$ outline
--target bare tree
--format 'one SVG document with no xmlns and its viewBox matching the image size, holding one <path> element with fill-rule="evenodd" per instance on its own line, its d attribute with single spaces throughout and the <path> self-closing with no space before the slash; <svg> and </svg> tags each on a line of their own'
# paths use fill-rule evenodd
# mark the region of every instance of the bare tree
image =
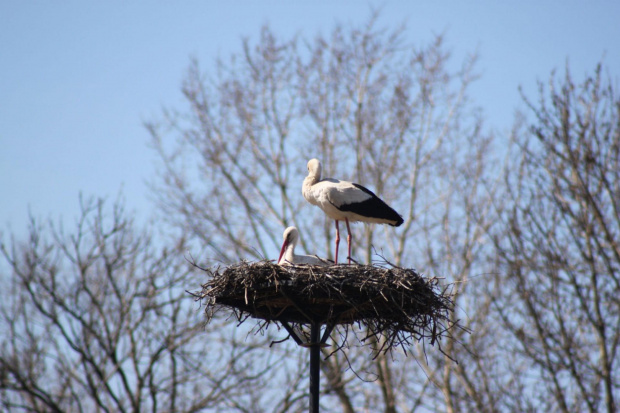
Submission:
<svg viewBox="0 0 620 413">
<path fill-rule="evenodd" d="M 62 226 L 31 221 L 28 239 L 3 242 L 0 247 L 3 259 L 2 288 L 0 307 L 0 401 L 6 411 L 70 411 L 74 412 L 203 411 L 225 405 L 250 403 L 251 392 L 243 387 L 257 384 L 275 362 L 262 356 L 264 343 L 257 339 L 250 347 L 228 331 L 224 334 L 216 333 L 230 323 L 216 318 L 206 339 L 200 313 L 184 291 L 195 275 L 183 259 L 183 244 L 158 250 L 150 234 L 137 229 L 119 202 L 109 209 L 101 200 L 88 199 L 81 202 L 81 214 L 73 230 L 66 233 Z M 256 357 L 250 355 L 260 349 Z"/>
<path fill-rule="evenodd" d="M 481 135 L 481 118 L 467 100 L 467 89 L 473 78 L 473 58 L 453 70 L 441 36 L 422 48 L 404 43 L 404 27 L 391 30 L 379 29 L 376 14 L 361 28 L 336 27 L 328 37 L 280 41 L 265 27 L 256 43 L 245 40 L 241 54 L 217 63 L 215 71 L 204 74 L 194 61 L 183 87 L 189 110 L 166 113 L 162 122 L 147 125 L 162 164 L 160 179 L 152 187 L 167 221 L 178 231 L 178 242 L 158 241 L 136 226 L 118 203 L 108 210 L 103 201 L 82 201 L 82 214 L 73 230 L 65 232 L 62 225 L 31 223 L 28 240 L 2 242 L 4 291 L 0 309 L 3 335 L 0 353 L 0 395 L 4 408 L 17 411 L 303 411 L 307 403 L 307 355 L 290 342 L 267 346 L 284 335 L 276 329 L 236 329 L 234 317 L 216 315 L 207 327 L 185 291 L 203 282 L 183 259 L 187 248 L 204 265 L 275 256 L 283 228 L 292 224 L 299 226 L 306 251 L 329 256 L 333 250 L 333 224 L 303 201 L 300 190 L 308 158 L 321 157 L 327 173 L 362 183 L 372 188 L 403 214 L 407 222 L 397 230 L 355 226 L 355 258 L 368 262 L 382 258 L 456 283 L 455 298 L 474 333 L 484 322 L 487 306 L 467 297 L 468 278 L 479 270 L 475 263 L 484 252 L 479 237 L 489 225 L 488 205 L 492 194 L 481 192 L 479 184 L 488 174 L 489 139 Z M 325 411 L 433 411 L 476 400 L 472 407 L 488 402 L 492 389 L 481 390 L 452 360 L 468 356 L 473 349 L 442 342 L 444 353 L 429 354 L 424 342 L 390 354 L 368 351 L 381 346 L 381 339 L 361 343 L 352 339 L 343 353 L 325 349 L 323 400 Z M 470 379 L 466 394 L 458 391 L 455 381 Z M 462 343 L 475 343 L 463 334 L 454 338 Z M 480 365 L 474 371 L 482 375 L 486 370 Z M 476 343 L 476 352 L 486 347 Z"/>
<path fill-rule="evenodd" d="M 234 314 L 216 314 L 208 325 L 186 291 L 205 282 L 184 260 L 188 250 L 201 265 L 219 265 L 246 259 L 275 258 L 284 227 L 297 225 L 305 251 L 329 257 L 333 250 L 333 223 L 303 200 L 300 190 L 308 158 L 321 158 L 326 175 L 359 182 L 375 191 L 406 218 L 402 227 L 354 226 L 353 259 L 368 263 L 385 260 L 443 279 L 452 289 L 457 310 L 452 316 L 465 327 L 431 349 L 428 342 L 413 343 L 386 354 L 378 352 L 383 338 L 343 337 L 337 328 L 331 340 L 344 347 L 323 349 L 322 411 L 412 411 L 614 411 L 618 408 L 620 319 L 620 99 L 599 68 L 581 84 L 575 84 L 568 72 L 560 81 L 553 75 L 547 91 L 541 84 L 538 102 L 526 101 L 535 117 L 529 130 L 517 123 L 505 160 L 502 141 L 485 132 L 481 114 L 468 98 L 468 87 L 475 79 L 474 56 L 455 66 L 440 35 L 427 45 L 415 47 L 405 41 L 406 28 L 383 29 L 375 12 L 362 27 L 337 26 L 327 35 L 279 39 L 265 26 L 256 41 L 244 40 L 240 52 L 204 71 L 194 60 L 182 88 L 188 107 L 165 113 L 161 121 L 147 124 L 161 167 L 152 188 L 163 217 L 176 237 L 161 240 L 136 226 L 119 202 L 108 209 L 103 201 L 82 201 L 82 213 L 73 230 L 32 220 L 28 239 L 1 240 L 3 289 L 0 304 L 0 401 L 10 411 L 174 411 L 301 412 L 307 407 L 307 354 L 290 341 L 274 344 L 287 335 L 273 326 L 237 327 Z"/>
<path fill-rule="evenodd" d="M 244 40 L 242 52 L 215 64 L 215 69 L 204 71 L 193 61 L 183 87 L 187 109 L 168 113 L 161 121 L 148 124 L 153 145 L 161 160 L 160 176 L 152 185 L 163 214 L 200 254 L 205 265 L 234 262 L 240 259 L 275 258 L 283 229 L 291 224 L 299 227 L 303 250 L 329 257 L 333 250 L 333 223 L 302 200 L 301 187 L 309 158 L 321 158 L 327 175 L 358 182 L 374 190 L 405 217 L 405 224 L 397 230 L 375 226 L 355 227 L 353 257 L 362 263 L 385 258 L 397 265 L 416 267 L 423 272 L 454 282 L 461 317 L 469 317 L 468 326 L 476 332 L 488 313 L 488 300 L 476 301 L 466 294 L 470 275 L 482 272 L 489 249 L 480 242 L 491 222 L 494 171 L 490 170 L 491 138 L 483 136 L 481 117 L 467 97 L 467 89 L 475 77 L 473 56 L 455 68 L 440 36 L 421 48 L 404 42 L 405 27 L 380 29 L 376 13 L 362 27 L 337 26 L 328 37 L 279 39 L 266 27 L 256 42 Z M 424 344 L 406 350 L 416 354 L 416 358 L 372 353 L 367 346 L 352 343 L 342 356 L 333 355 L 323 363 L 325 407 L 334 406 L 333 411 L 406 411 L 419 408 L 431 411 L 458 404 L 454 399 L 476 399 L 480 406 L 492 398 L 493 388 L 479 390 L 471 371 L 449 367 L 455 359 L 470 353 L 443 342 L 449 356 L 426 357 Z M 465 394 L 457 395 L 458 380 L 471 381 Z M 476 374 L 485 375 L 479 352 Z M 476 350 L 482 352 L 486 346 L 477 343 Z M 307 369 L 300 364 L 300 376 Z M 465 334 L 456 339 L 469 340 Z"/>
<path fill-rule="evenodd" d="M 517 130 L 511 163 L 507 171 L 502 223 L 493 234 L 498 253 L 498 268 L 493 305 L 498 321 L 511 337 L 500 345 L 505 354 L 512 354 L 526 366 L 526 371 L 514 371 L 514 386 L 521 391 L 510 393 L 508 399 L 513 411 L 526 410 L 616 412 L 620 395 L 620 370 L 617 363 L 620 346 L 620 99 L 600 66 L 581 83 L 575 83 L 567 68 L 563 78 L 552 75 L 547 89 L 541 83 L 539 99 L 535 102 L 526 99 L 534 118 L 529 130 Z"/>
</svg>

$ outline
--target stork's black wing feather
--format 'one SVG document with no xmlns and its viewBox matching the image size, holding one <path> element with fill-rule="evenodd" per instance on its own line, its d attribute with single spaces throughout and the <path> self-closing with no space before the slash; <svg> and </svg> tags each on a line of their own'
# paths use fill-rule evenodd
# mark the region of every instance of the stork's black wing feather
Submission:
<svg viewBox="0 0 620 413">
<path fill-rule="evenodd" d="M 388 220 L 395 222 L 388 225 L 399 226 L 404 222 L 401 216 L 397 212 L 378 197 L 370 190 L 358 184 L 354 183 L 352 184 L 356 187 L 371 196 L 365 201 L 340 205 L 339 210 L 352 212 L 361 216 Z"/>
</svg>

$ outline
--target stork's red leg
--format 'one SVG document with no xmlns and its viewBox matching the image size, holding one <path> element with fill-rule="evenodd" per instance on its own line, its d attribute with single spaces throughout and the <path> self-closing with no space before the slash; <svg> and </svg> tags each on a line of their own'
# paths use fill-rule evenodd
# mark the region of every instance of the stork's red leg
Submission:
<svg viewBox="0 0 620 413">
<path fill-rule="evenodd" d="M 335 244 L 336 242 L 335 259 L 335 264 L 339 263 L 338 262 L 338 252 L 340 239 L 339 230 L 338 220 L 335 220 L 336 232 L 336 237 Z"/>
<path fill-rule="evenodd" d="M 346 222 L 348 237 L 347 235 L 348 251 L 348 260 L 349 266 L 351 263 L 352 247 L 351 243 L 352 239 L 351 232 L 348 219 L 346 218 L 345 217 L 345 222 Z"/>
</svg>

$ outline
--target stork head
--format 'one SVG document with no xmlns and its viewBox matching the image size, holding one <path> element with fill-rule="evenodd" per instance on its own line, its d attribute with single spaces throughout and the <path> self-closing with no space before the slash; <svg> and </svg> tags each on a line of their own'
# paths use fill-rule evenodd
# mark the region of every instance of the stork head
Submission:
<svg viewBox="0 0 620 413">
<path fill-rule="evenodd" d="M 299 237 L 299 233 L 296 227 L 287 227 L 283 234 L 283 238 L 284 242 L 283 242 L 281 250 L 277 263 L 280 264 L 284 255 L 289 248 L 293 250 L 297 242 Z M 292 255 L 292 250 L 290 254 Z"/>
</svg>

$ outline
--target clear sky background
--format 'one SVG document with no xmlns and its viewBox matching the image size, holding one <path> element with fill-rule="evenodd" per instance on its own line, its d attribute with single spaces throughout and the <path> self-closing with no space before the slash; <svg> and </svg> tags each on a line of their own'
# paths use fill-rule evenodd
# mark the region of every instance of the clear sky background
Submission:
<svg viewBox="0 0 620 413">
<path fill-rule="evenodd" d="M 153 212 L 145 183 L 155 170 L 154 155 L 147 147 L 149 136 L 142 123 L 159 118 L 164 107 L 179 108 L 182 104 L 180 86 L 191 57 L 196 57 L 205 69 L 216 58 L 239 52 L 242 37 L 257 37 L 261 26 L 268 23 L 275 33 L 288 37 L 296 33 L 312 38 L 316 32 L 328 33 L 336 22 L 359 25 L 368 19 L 371 7 L 382 8 L 380 25 L 391 26 L 406 21 L 408 39 L 414 46 L 428 43 L 435 34 L 444 33 L 456 65 L 469 53 L 479 53 L 478 70 L 481 76 L 472 89 L 472 96 L 486 115 L 487 125 L 501 132 L 510 129 L 516 108 L 520 108 L 519 85 L 533 98 L 537 80 L 547 80 L 552 69 L 563 70 L 567 60 L 576 79 L 581 80 L 603 58 L 617 86 L 620 75 L 620 1 L 604 1 L 370 1 L 220 1 L 99 1 L 1 1 L 0 11 L 0 231 L 9 229 L 18 234 L 24 234 L 29 210 L 37 217 L 62 218 L 69 225 L 78 214 L 78 193 L 114 198 L 122 188 L 128 208 L 146 219 Z"/>
</svg>

